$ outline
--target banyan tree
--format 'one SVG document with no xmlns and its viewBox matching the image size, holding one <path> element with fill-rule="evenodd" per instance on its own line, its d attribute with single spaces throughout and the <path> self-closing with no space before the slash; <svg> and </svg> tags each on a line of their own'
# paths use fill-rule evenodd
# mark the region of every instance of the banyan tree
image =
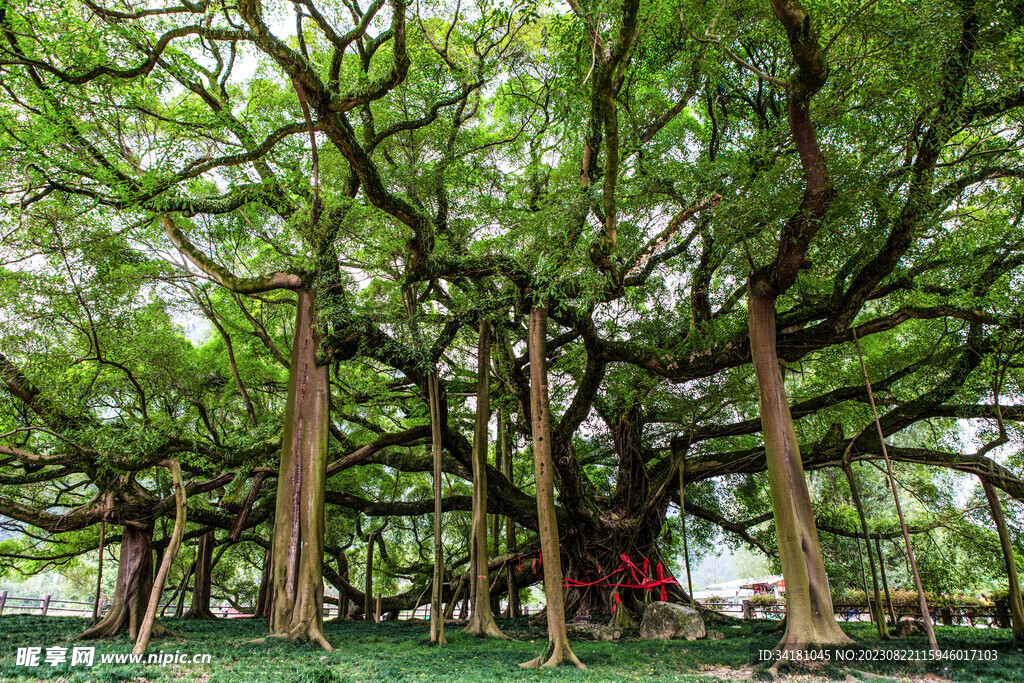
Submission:
<svg viewBox="0 0 1024 683">
<path fill-rule="evenodd" d="M 204 586 L 211 543 L 258 546 L 261 608 L 272 634 L 323 644 L 324 579 L 369 615 L 384 578 L 383 613 L 432 603 L 437 628 L 442 604 L 471 595 L 471 632 L 500 637 L 491 599 L 542 581 L 547 593 L 551 649 L 537 664 L 574 660 L 560 615 L 637 618 L 652 599 L 688 600 L 678 542 L 682 517 L 699 546 L 715 533 L 768 554 L 785 575 L 789 613 L 783 645 L 846 642 L 832 609 L 833 541 L 850 538 L 879 564 L 858 487 L 880 479 L 869 468 L 884 455 L 916 482 L 938 472 L 979 478 L 1012 577 L 1014 545 L 999 512 L 1024 500 L 1018 443 L 1021 312 L 1021 91 L 1014 61 L 1024 17 L 1018 4 L 981 0 L 934 0 L 910 14 L 890 5 L 760 0 L 729 3 L 520 3 L 513 6 L 245 0 L 227 8 L 208 3 L 67 3 L 47 15 L 31 0 L 0 7 L 4 169 L 5 288 L 58 302 L 57 281 L 75 305 L 51 312 L 72 332 L 33 335 L 30 306 L 11 305 L 3 317 L 3 486 L 30 486 L 0 493 L 0 514 L 46 531 L 50 542 L 103 521 L 119 527 L 121 601 L 100 632 L 136 615 L 150 575 L 153 520 L 175 517 L 169 480 L 154 467 L 171 456 L 181 460 L 194 538 L 202 537 Z M 938 520 L 954 498 L 947 490 L 914 504 Z M 854 525 L 835 524 L 829 511 L 848 497 L 858 512 Z M 184 340 L 180 321 L 205 320 L 206 345 Z M 82 46 L 56 39 L 58 25 L 84 36 Z M 957 442 L 966 428 L 979 443 Z"/>
</svg>

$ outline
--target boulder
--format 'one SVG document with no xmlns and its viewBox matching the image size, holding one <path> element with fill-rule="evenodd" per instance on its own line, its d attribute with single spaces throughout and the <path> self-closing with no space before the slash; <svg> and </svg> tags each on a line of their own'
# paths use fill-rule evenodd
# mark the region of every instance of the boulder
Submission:
<svg viewBox="0 0 1024 683">
<path fill-rule="evenodd" d="M 910 636 L 919 633 L 925 632 L 925 624 L 921 619 L 908 616 L 904 616 L 899 619 L 896 630 L 897 637 L 901 638 Z"/>
<path fill-rule="evenodd" d="M 680 638 L 688 640 L 695 640 L 705 637 L 706 631 L 704 621 L 696 610 L 688 606 L 665 602 L 653 602 L 647 606 L 644 612 L 640 630 L 640 638 L 651 639 L 665 639 Z"/>
<path fill-rule="evenodd" d="M 707 639 L 712 640 L 721 640 L 725 638 L 725 634 L 719 631 L 712 630 L 707 632 Z"/>
</svg>

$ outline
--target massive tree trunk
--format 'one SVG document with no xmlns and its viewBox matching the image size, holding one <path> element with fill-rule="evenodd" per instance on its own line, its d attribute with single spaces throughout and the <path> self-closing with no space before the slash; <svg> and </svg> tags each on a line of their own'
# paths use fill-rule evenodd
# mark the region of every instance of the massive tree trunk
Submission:
<svg viewBox="0 0 1024 683">
<path fill-rule="evenodd" d="M 1019 645 L 1024 643 L 1024 607 L 1018 577 L 1013 547 L 1006 524 L 1002 508 L 995 489 L 986 479 L 981 478 L 984 491 L 990 506 L 992 516 L 996 526 L 1002 549 L 1008 578 L 1008 589 L 1012 631 L 1014 642 Z"/>
<path fill-rule="evenodd" d="M 465 630 L 472 635 L 505 638 L 494 621 L 490 592 L 490 578 L 488 564 L 488 541 L 486 508 L 487 490 L 487 475 L 486 470 L 489 439 L 490 341 L 490 323 L 485 319 L 480 321 L 477 352 L 478 372 L 476 414 L 472 458 L 473 491 L 472 496 L 472 536 L 470 565 L 472 612 Z"/>
<path fill-rule="evenodd" d="M 195 576 L 192 594 L 191 606 L 187 616 L 194 619 L 214 619 L 214 615 L 210 609 L 213 549 L 214 545 L 214 534 L 212 530 L 199 537 L 195 567 Z"/>
<path fill-rule="evenodd" d="M 642 421 L 640 411 L 632 407 L 608 422 L 619 463 L 616 489 L 609 508 L 603 508 L 599 517 L 576 515 L 575 525 L 563 534 L 562 545 L 569 588 L 566 595 L 566 613 L 576 617 L 614 616 L 617 623 L 624 624 L 641 617 L 647 603 L 661 598 L 660 588 L 653 590 L 620 586 L 614 591 L 608 583 L 635 583 L 634 572 L 641 573 L 646 568 L 647 579 L 658 579 L 659 563 L 663 578 L 669 575 L 657 544 L 664 522 L 665 506 L 651 505 L 650 482 L 641 451 Z M 675 601 L 688 601 L 688 596 L 679 586 L 665 584 L 666 598 Z M 558 458 L 575 457 L 569 444 L 564 444 Z M 624 565 L 623 555 L 637 568 L 626 567 L 619 573 L 612 573 Z"/>
<path fill-rule="evenodd" d="M 659 579 L 657 569 L 660 563 L 663 578 L 671 576 L 657 543 L 664 521 L 663 511 L 652 509 L 629 517 L 615 518 L 614 511 L 600 524 L 587 524 L 586 531 L 570 530 L 562 537 L 562 554 L 566 568 L 565 578 L 570 584 L 565 596 L 565 613 L 573 617 L 592 618 L 597 615 L 614 616 L 626 622 L 640 619 L 647 603 L 661 599 L 660 587 L 651 589 L 625 586 L 614 589 L 607 583 L 635 584 L 634 571 L 639 575 L 646 569 L 646 579 Z M 689 603 L 689 596 L 678 584 L 664 584 L 667 601 Z M 621 572 L 610 575 L 624 565 L 624 555 L 634 567 L 626 566 Z"/>
<path fill-rule="evenodd" d="M 585 668 L 573 652 L 569 644 L 566 628 L 560 546 L 554 498 L 554 465 L 552 457 L 551 418 L 549 402 L 546 360 L 547 350 L 547 300 L 531 310 L 528 341 L 530 364 L 530 396 L 539 532 L 543 565 L 548 631 L 548 649 L 544 655 L 520 665 L 527 668 L 553 667 L 566 662 Z"/>
<path fill-rule="evenodd" d="M 324 536 L 325 480 L 329 426 L 329 398 L 328 367 L 316 364 L 321 335 L 317 319 L 316 296 L 313 291 L 299 289 L 294 334 L 275 512 L 269 626 L 271 635 L 287 637 L 292 640 L 314 640 L 326 649 L 332 650 L 323 633 L 323 586 L 322 573 Z"/>
<path fill-rule="evenodd" d="M 751 280 L 748 297 L 749 336 L 757 386 L 772 505 L 778 540 L 779 555 L 786 587 L 787 616 L 785 633 L 778 647 L 788 649 L 817 645 L 848 644 L 852 642 L 835 621 L 828 581 L 824 566 L 796 434 L 780 370 L 776 347 L 776 321 L 775 298 L 760 281 Z"/>
<path fill-rule="evenodd" d="M 99 623 L 80 634 L 77 639 L 91 639 L 113 637 L 127 627 L 129 639 L 135 640 L 144 616 L 153 583 L 152 521 L 144 522 L 125 522 L 122 535 L 117 577 L 111 608 Z"/>
</svg>

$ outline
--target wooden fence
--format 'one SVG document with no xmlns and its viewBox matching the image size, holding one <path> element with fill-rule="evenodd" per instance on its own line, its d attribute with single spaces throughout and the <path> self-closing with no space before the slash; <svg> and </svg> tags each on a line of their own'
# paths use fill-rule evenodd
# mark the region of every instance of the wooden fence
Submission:
<svg viewBox="0 0 1024 683">
<path fill-rule="evenodd" d="M 95 604 L 91 601 L 54 600 L 49 594 L 40 598 L 18 597 L 8 595 L 8 591 L 2 590 L 0 594 L 0 616 L 15 614 L 27 614 L 41 616 L 73 616 L 92 617 Z M 231 607 L 215 607 L 210 609 L 215 616 L 222 618 L 241 618 L 250 616 L 252 611 L 240 611 Z M 421 605 L 414 610 L 403 610 L 399 612 L 399 619 L 404 620 L 414 618 L 429 620 L 430 604 Z M 178 616 L 177 605 L 169 600 L 158 613 L 166 617 Z M 324 618 L 330 618 L 338 614 L 338 605 L 336 600 L 324 603 Z M 105 613 L 110 605 L 104 602 L 101 606 L 100 613 Z M 187 613 L 191 605 L 182 605 L 182 614 Z M 523 606 L 524 616 L 529 616 L 529 607 Z"/>
<path fill-rule="evenodd" d="M 1001 628 L 1010 628 L 1009 615 L 995 606 L 963 605 L 933 608 L 930 615 L 936 625 L 957 626 L 997 626 Z M 701 604 L 712 611 L 743 619 L 758 619 L 781 620 L 785 615 L 785 603 L 769 604 L 757 604 L 750 600 L 743 600 L 739 602 L 721 602 L 707 601 Z M 867 603 L 838 602 L 833 604 L 833 610 L 837 619 L 844 621 L 870 621 L 870 609 Z M 903 606 L 895 605 L 894 610 L 897 620 L 905 616 L 919 618 L 920 613 L 915 606 Z M 888 604 L 885 612 L 888 616 Z"/>
</svg>

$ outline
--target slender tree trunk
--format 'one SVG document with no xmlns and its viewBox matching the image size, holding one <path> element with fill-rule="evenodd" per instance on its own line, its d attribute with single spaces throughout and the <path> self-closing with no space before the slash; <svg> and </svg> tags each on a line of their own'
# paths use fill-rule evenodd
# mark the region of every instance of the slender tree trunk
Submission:
<svg viewBox="0 0 1024 683">
<path fill-rule="evenodd" d="M 261 581 L 256 604 L 253 615 L 257 618 L 269 618 L 271 610 L 270 606 L 272 602 L 272 589 L 271 585 L 272 573 L 272 547 L 268 547 L 264 553 L 264 559 L 261 574 Z"/>
<path fill-rule="evenodd" d="M 377 532 L 373 532 L 368 535 L 364 594 L 364 621 L 376 621 L 373 617 L 373 558 Z"/>
<path fill-rule="evenodd" d="M 113 600 L 109 611 L 97 624 L 83 632 L 77 638 L 82 640 L 113 637 L 126 627 L 130 640 L 135 640 L 146 609 L 146 601 L 150 594 L 153 583 L 153 559 L 152 546 L 153 526 L 150 522 L 128 522 L 124 524 Z"/>
<path fill-rule="evenodd" d="M 287 637 L 291 640 L 314 640 L 327 650 L 332 650 L 323 633 L 323 562 L 326 465 L 329 428 L 329 396 L 328 367 L 316 364 L 321 337 L 317 317 L 315 292 L 299 289 L 294 334 L 275 512 L 269 625 L 270 635 Z"/>
<path fill-rule="evenodd" d="M 467 583 L 460 578 L 457 582 L 455 586 L 450 599 L 444 609 L 444 619 L 452 619 L 455 613 L 455 609 L 458 605 L 461 598 L 462 593 Z"/>
<path fill-rule="evenodd" d="M 547 300 L 531 310 L 528 341 L 530 362 L 530 396 L 539 534 L 543 565 L 548 631 L 548 647 L 546 653 L 535 659 L 520 665 L 526 668 L 553 667 L 566 661 L 585 669 L 570 647 L 566 628 L 560 546 L 554 498 L 554 476 L 551 437 L 551 418 L 548 394 L 548 383 L 546 362 L 547 320 Z"/>
<path fill-rule="evenodd" d="M 445 569 L 442 530 L 442 443 L 440 401 L 440 391 L 436 368 L 427 378 L 427 394 L 429 409 L 432 444 L 432 478 L 434 498 L 433 532 L 434 548 L 434 564 L 432 582 L 430 613 L 430 642 L 439 646 L 447 644 L 444 632 L 444 619 L 445 611 L 443 603 Z M 418 345 L 423 345 L 416 318 L 418 310 L 417 296 L 413 287 L 405 287 L 402 293 L 403 301 L 413 337 Z"/>
<path fill-rule="evenodd" d="M 679 467 L 680 509 L 680 516 L 682 528 L 684 559 L 685 570 L 687 578 L 687 588 L 691 607 L 695 607 L 695 601 L 693 595 L 691 572 L 688 550 L 688 544 L 686 524 L 685 499 L 685 456 L 681 453 L 678 459 Z"/>
<path fill-rule="evenodd" d="M 777 531 L 779 554 L 786 586 L 787 617 L 785 633 L 778 647 L 789 650 L 815 645 L 836 645 L 853 643 L 836 622 L 797 439 L 779 366 L 776 348 L 775 298 L 765 294 L 761 283 L 752 280 L 749 287 L 748 306 L 750 344 L 759 396 L 759 403 L 774 517 Z"/>
<path fill-rule="evenodd" d="M 877 433 L 886 467 L 886 472 L 894 499 L 895 507 L 900 524 L 908 558 L 918 595 L 919 606 L 931 649 L 936 655 L 940 652 L 934 630 L 912 547 L 909 533 L 902 510 L 895 477 L 893 473 L 883 432 L 874 399 L 863 356 L 855 329 L 853 335 L 873 415 Z"/>
<path fill-rule="evenodd" d="M 1018 576 L 1013 547 L 1005 521 L 1004 514 L 996 490 L 986 479 L 979 477 L 991 509 L 992 518 L 995 523 L 1003 553 L 1008 580 L 1008 597 L 1010 609 L 1012 631 L 1014 642 L 1018 645 L 1024 644 L 1024 606 Z"/>
<path fill-rule="evenodd" d="M 472 532 L 473 536 L 470 573 L 472 588 L 472 610 L 465 632 L 482 637 L 506 638 L 495 623 L 491 605 L 486 504 L 487 494 L 487 474 L 486 470 L 489 441 L 490 343 L 490 323 L 483 318 L 479 325 L 477 356 L 478 365 L 476 415 L 472 456 L 473 483 L 472 498 Z"/>
<path fill-rule="evenodd" d="M 433 533 L 434 539 L 434 565 L 430 614 L 430 642 L 440 646 L 447 643 L 444 633 L 444 611 L 443 600 L 445 575 L 442 530 L 442 440 L 440 419 L 440 392 L 436 373 L 428 376 L 428 400 L 430 408 L 430 417 L 432 441 L 433 484 L 434 500 Z"/>
<path fill-rule="evenodd" d="M 501 515 L 495 513 L 490 516 L 490 525 L 491 547 L 490 554 L 495 557 L 499 556 L 501 552 Z M 499 472 L 504 472 L 503 463 L 503 453 L 500 446 L 500 437 L 494 448 L 495 469 Z M 497 418 L 500 419 L 500 413 Z"/>
<path fill-rule="evenodd" d="M 93 618 L 94 622 L 100 618 L 102 582 L 103 570 L 105 530 L 105 519 L 101 521 L 99 537 L 99 546 L 97 568 L 96 594 L 94 603 Z"/>
<path fill-rule="evenodd" d="M 505 410 L 499 408 L 498 415 L 498 435 L 499 447 L 502 454 L 502 471 L 508 481 L 513 482 L 513 467 L 507 420 Z M 515 566 L 510 561 L 506 566 L 508 593 L 508 601 L 505 614 L 505 618 L 518 618 L 522 616 Z M 515 522 L 511 516 L 505 516 L 506 551 L 511 552 L 516 548 Z"/>
<path fill-rule="evenodd" d="M 881 548 L 881 535 L 880 533 L 875 537 L 875 542 L 879 565 L 881 580 L 885 596 L 892 627 L 895 628 L 897 624 L 897 619 L 887 582 L 887 578 L 884 566 L 884 559 Z"/>
<path fill-rule="evenodd" d="M 172 479 L 175 492 L 176 510 L 175 521 L 171 536 L 161 562 L 149 596 L 148 603 L 132 654 L 144 654 L 154 631 L 156 615 L 170 569 L 175 559 L 185 531 L 187 508 L 186 492 L 179 463 L 175 460 L 165 460 L 160 463 L 171 471 Z"/>
<path fill-rule="evenodd" d="M 193 561 L 186 570 L 182 579 L 174 596 L 170 600 L 177 598 L 174 614 L 175 617 L 181 617 L 184 611 L 184 601 L 189 581 L 195 569 L 196 562 Z M 164 615 L 162 611 L 161 617 Z"/>
<path fill-rule="evenodd" d="M 211 530 L 199 538 L 195 568 L 195 577 L 192 594 L 192 603 L 187 617 L 197 619 L 211 619 L 216 618 L 210 609 L 212 577 L 212 565 L 214 542 L 214 532 Z"/>
<path fill-rule="evenodd" d="M 500 556 L 501 552 L 501 515 L 495 513 L 490 516 L 490 530 L 491 544 L 490 557 L 495 557 Z M 495 616 L 500 616 L 501 611 L 500 600 L 500 595 L 495 592 L 492 587 L 490 592 L 491 598 L 491 613 Z M 496 471 L 503 472 L 502 453 L 499 440 L 495 445 L 494 451 L 495 455 L 494 463 Z M 500 576 L 501 570 L 498 571 Z"/>
<path fill-rule="evenodd" d="M 349 568 L 347 554 L 343 551 L 336 556 L 339 577 L 347 583 L 349 580 Z M 350 600 L 343 590 L 339 590 L 339 610 L 337 620 L 342 621 L 347 620 L 349 615 L 349 606 Z"/>
<path fill-rule="evenodd" d="M 867 552 L 869 569 L 871 574 L 874 599 L 874 607 L 872 618 L 875 623 L 879 637 L 884 640 L 889 638 L 889 633 L 885 618 L 884 609 L 879 588 L 879 583 L 871 547 L 870 538 L 865 514 L 857 483 L 850 463 L 844 458 L 843 469 L 851 490 L 853 500 L 858 516 L 862 532 L 865 538 L 865 548 Z"/>
</svg>

